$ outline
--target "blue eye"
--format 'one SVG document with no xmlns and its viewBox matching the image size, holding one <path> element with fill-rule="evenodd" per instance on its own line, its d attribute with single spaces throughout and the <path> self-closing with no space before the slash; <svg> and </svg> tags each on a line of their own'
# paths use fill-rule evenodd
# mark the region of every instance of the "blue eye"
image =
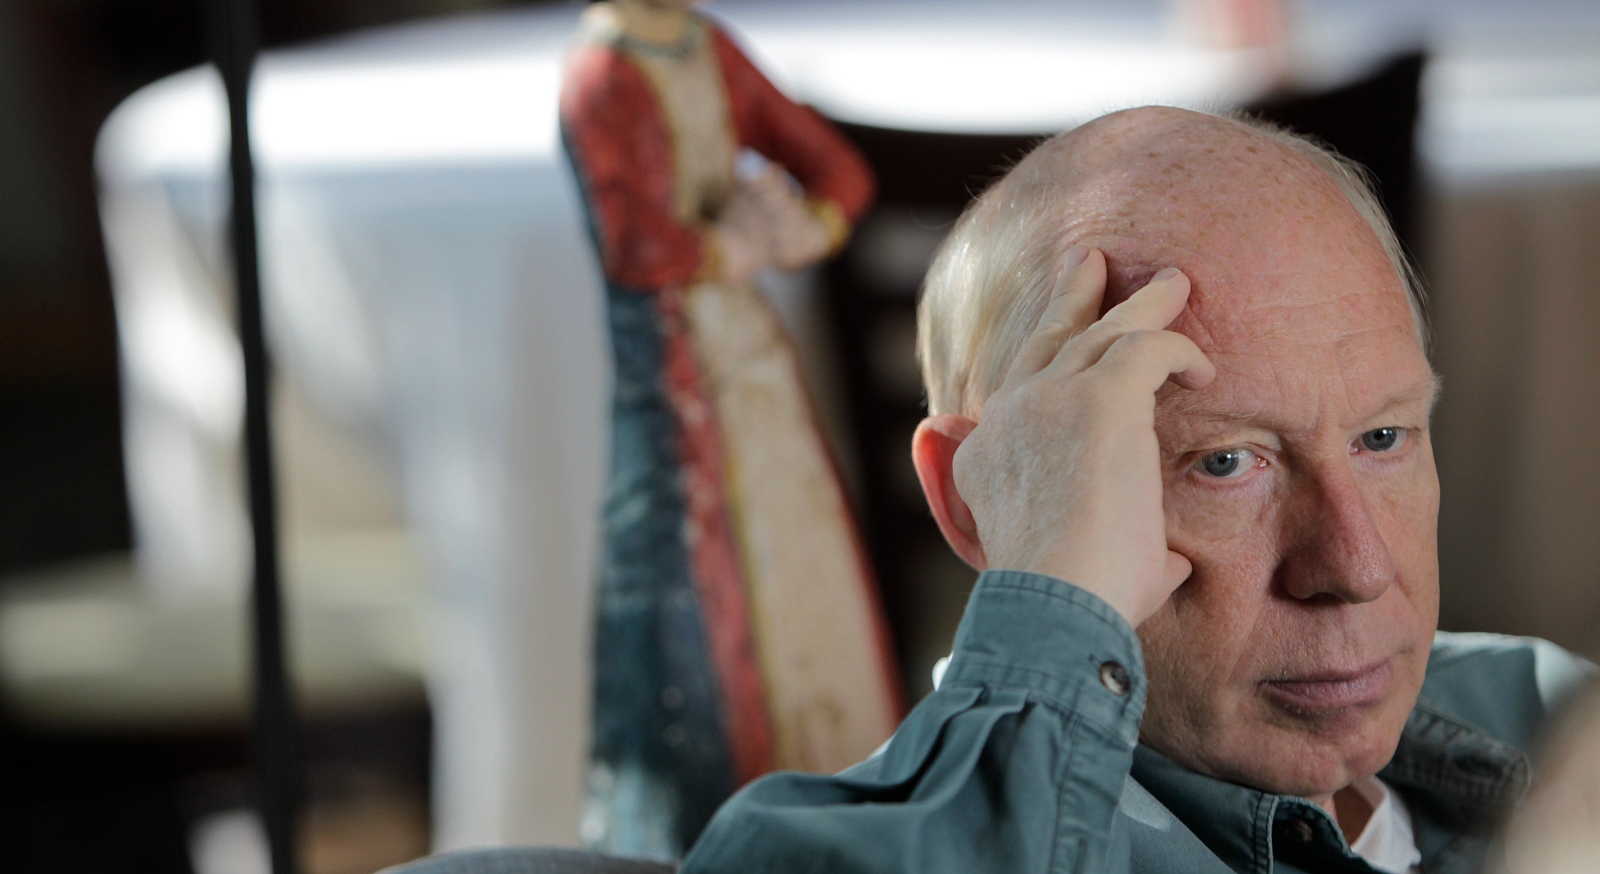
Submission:
<svg viewBox="0 0 1600 874">
<path fill-rule="evenodd" d="M 1393 450 L 1404 443 L 1405 431 L 1399 428 L 1387 427 L 1370 430 L 1361 435 L 1360 440 L 1363 448 L 1375 452 L 1385 452 Z"/>
<path fill-rule="evenodd" d="M 1231 478 L 1239 476 L 1252 467 L 1256 458 L 1255 453 L 1243 448 L 1231 448 L 1211 452 L 1201 458 L 1196 465 L 1197 469 L 1214 478 Z"/>
</svg>

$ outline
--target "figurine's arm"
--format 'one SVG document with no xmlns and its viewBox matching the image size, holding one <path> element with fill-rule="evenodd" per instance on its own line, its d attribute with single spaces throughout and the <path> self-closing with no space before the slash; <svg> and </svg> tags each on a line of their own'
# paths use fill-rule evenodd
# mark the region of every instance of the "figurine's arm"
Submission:
<svg viewBox="0 0 1600 874">
<path fill-rule="evenodd" d="M 843 244 L 851 226 L 869 206 L 875 191 L 875 180 L 863 156 L 835 127 L 811 109 L 789 100 L 753 65 L 724 32 L 713 27 L 713 37 L 728 90 L 733 117 L 741 142 L 784 167 L 804 187 L 812 214 L 826 227 L 833 248 Z"/>
<path fill-rule="evenodd" d="M 716 227 L 704 222 L 683 223 L 674 214 L 674 185 L 671 141 L 653 92 L 638 69 L 606 47 L 581 48 L 569 66 L 561 100 L 561 117 L 568 148 L 598 233 L 604 272 L 616 284 L 642 290 L 685 285 L 722 275 Z"/>
</svg>

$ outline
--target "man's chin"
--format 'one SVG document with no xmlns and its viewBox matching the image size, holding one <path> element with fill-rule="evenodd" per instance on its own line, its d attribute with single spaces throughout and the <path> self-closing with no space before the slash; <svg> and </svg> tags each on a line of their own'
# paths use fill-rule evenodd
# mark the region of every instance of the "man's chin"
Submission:
<svg viewBox="0 0 1600 874">
<path fill-rule="evenodd" d="M 1230 718 L 1216 713 L 1208 725 L 1166 723 L 1148 713 L 1141 741 L 1181 765 L 1203 774 L 1272 793 L 1309 798 L 1328 795 L 1380 770 L 1392 759 L 1414 695 L 1390 694 L 1384 700 L 1356 706 L 1329 708 L 1307 708 L 1298 699 L 1288 706 L 1277 696 L 1256 690 Z"/>
<path fill-rule="evenodd" d="M 1214 763 L 1222 777 L 1269 792 L 1302 797 L 1314 797 L 1333 793 L 1364 777 L 1377 773 L 1392 760 L 1404 722 L 1380 711 L 1352 708 L 1336 712 L 1322 712 L 1313 717 L 1301 716 L 1284 720 L 1274 719 L 1247 729 L 1255 737 L 1240 744 L 1234 754 Z"/>
</svg>

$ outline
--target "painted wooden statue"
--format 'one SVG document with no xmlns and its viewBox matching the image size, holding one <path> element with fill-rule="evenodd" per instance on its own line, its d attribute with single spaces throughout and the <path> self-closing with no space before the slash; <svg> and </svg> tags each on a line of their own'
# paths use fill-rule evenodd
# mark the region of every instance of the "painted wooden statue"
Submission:
<svg viewBox="0 0 1600 874">
<path fill-rule="evenodd" d="M 753 283 L 761 269 L 803 267 L 837 251 L 871 198 L 875 181 L 861 156 L 827 121 L 779 93 L 719 26 L 683 0 L 617 0 L 589 6 L 566 73 L 561 104 L 563 138 L 585 200 L 606 280 L 616 370 L 610 480 L 605 506 L 603 571 L 599 586 L 593 759 L 582 833 L 590 845 L 615 852 L 671 858 L 684 852 L 718 805 L 738 786 L 774 768 L 833 773 L 865 757 L 892 733 L 904 709 L 873 579 L 786 334 Z"/>
</svg>

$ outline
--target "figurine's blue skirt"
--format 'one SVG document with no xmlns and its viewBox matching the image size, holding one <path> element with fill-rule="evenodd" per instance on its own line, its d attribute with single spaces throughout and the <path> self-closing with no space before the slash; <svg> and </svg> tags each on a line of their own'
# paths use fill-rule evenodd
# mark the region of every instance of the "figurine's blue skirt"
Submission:
<svg viewBox="0 0 1600 874">
<path fill-rule="evenodd" d="M 602 567 L 597 602 L 593 760 L 584 838 L 597 848 L 620 854 L 674 857 L 684 853 L 734 787 L 711 660 L 692 575 L 685 525 L 686 506 L 676 424 L 663 381 L 664 334 L 656 295 L 610 286 L 608 308 L 615 367 L 610 479 L 604 506 Z"/>
</svg>

